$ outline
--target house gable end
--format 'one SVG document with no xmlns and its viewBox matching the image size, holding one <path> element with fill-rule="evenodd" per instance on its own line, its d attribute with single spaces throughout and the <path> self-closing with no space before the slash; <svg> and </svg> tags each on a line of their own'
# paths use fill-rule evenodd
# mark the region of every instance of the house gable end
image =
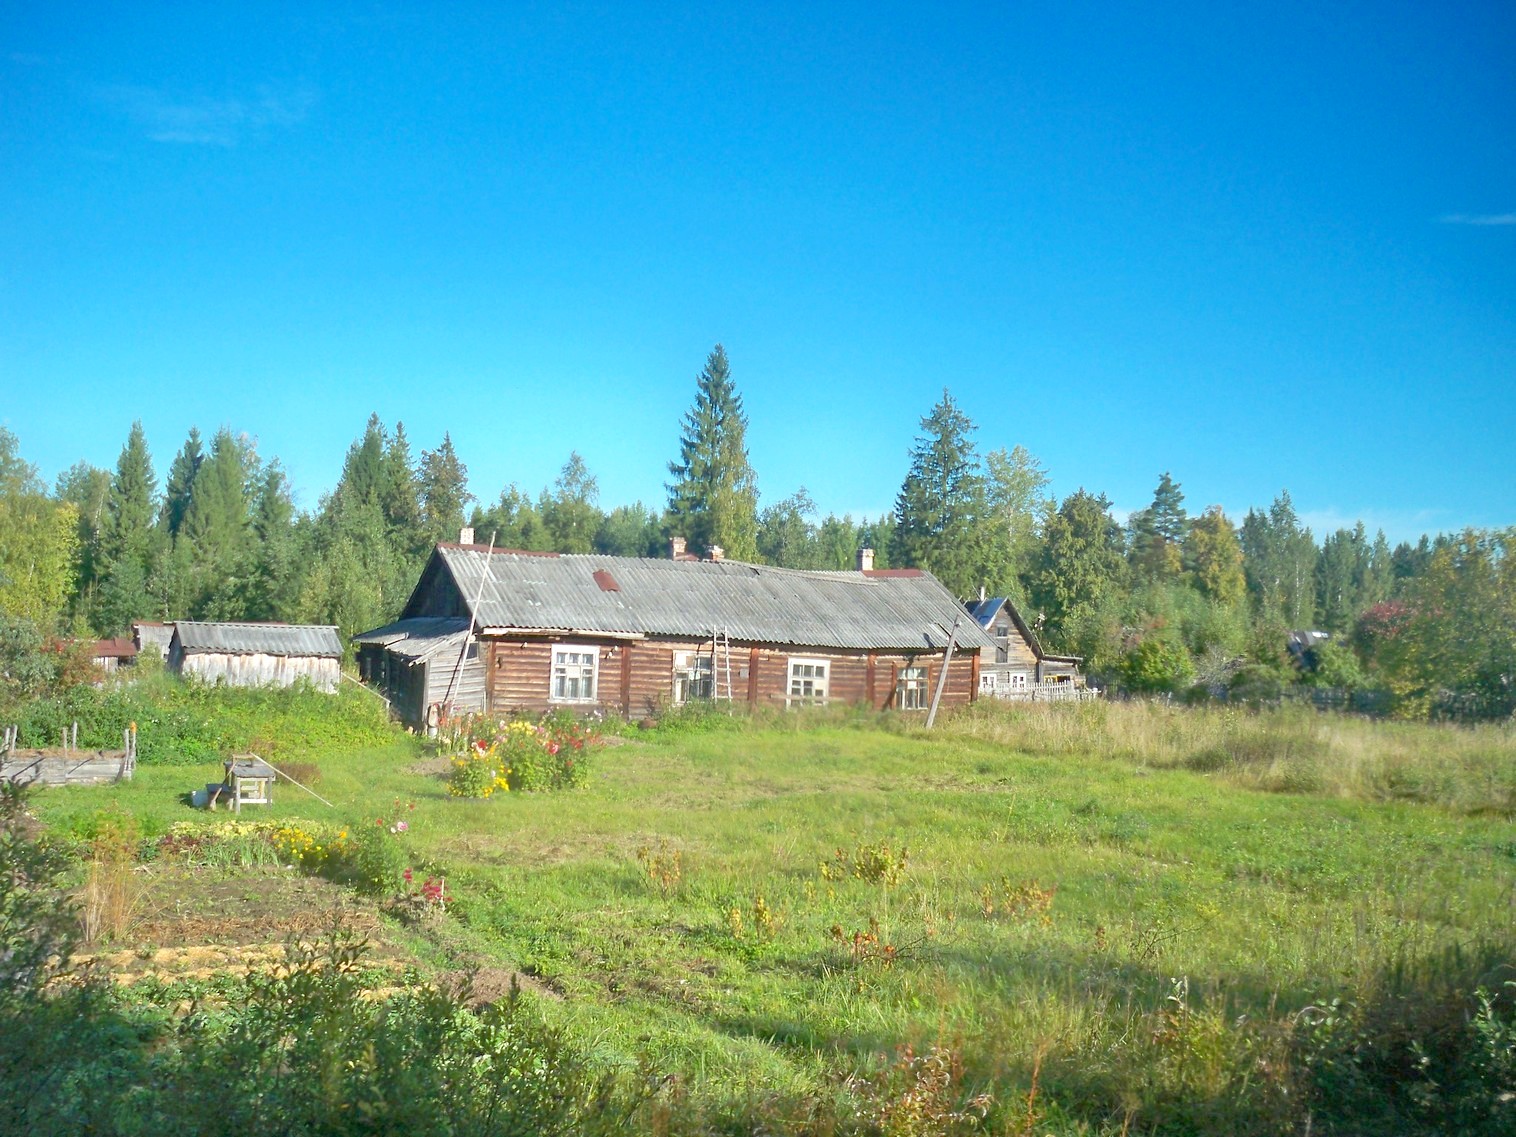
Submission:
<svg viewBox="0 0 1516 1137">
<path fill-rule="evenodd" d="M 406 619 L 421 617 L 442 617 L 469 618 L 472 613 L 446 560 L 434 549 L 400 617 Z"/>
</svg>

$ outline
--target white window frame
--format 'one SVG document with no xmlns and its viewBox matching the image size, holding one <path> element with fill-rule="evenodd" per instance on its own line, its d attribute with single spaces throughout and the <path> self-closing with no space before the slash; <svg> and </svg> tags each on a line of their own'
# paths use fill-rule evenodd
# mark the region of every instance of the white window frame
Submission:
<svg viewBox="0 0 1516 1137">
<path fill-rule="evenodd" d="M 1026 673 L 1022 672 L 1015 672 L 1008 676 L 1010 688 L 1014 690 L 1026 690 L 1028 686 L 1028 679 Z"/>
<path fill-rule="evenodd" d="M 715 662 L 712 653 L 696 651 L 675 651 L 673 658 L 673 687 L 674 703 L 681 705 L 693 702 L 709 702 L 715 698 Z"/>
<path fill-rule="evenodd" d="M 789 657 L 787 662 L 786 705 L 823 705 L 828 701 L 832 661 L 828 659 L 811 657 Z"/>
<path fill-rule="evenodd" d="M 598 702 L 598 668 L 600 651 L 598 647 L 575 644 L 552 644 L 550 651 L 549 701 L 555 703 L 585 704 Z M 570 669 L 576 669 L 578 674 L 570 674 Z"/>
<path fill-rule="evenodd" d="M 914 664 L 900 667 L 896 680 L 896 692 L 895 705 L 897 710 L 927 710 L 927 692 L 929 677 L 929 668 L 924 665 Z"/>
<path fill-rule="evenodd" d="M 980 679 L 980 692 L 986 694 L 992 695 L 996 693 L 998 688 L 998 675 L 994 672 L 981 672 Z"/>
</svg>

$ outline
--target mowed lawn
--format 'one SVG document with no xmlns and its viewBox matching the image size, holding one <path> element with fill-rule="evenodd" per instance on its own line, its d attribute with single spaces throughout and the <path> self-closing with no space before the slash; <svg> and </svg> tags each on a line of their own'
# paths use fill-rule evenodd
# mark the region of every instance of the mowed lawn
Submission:
<svg viewBox="0 0 1516 1137">
<path fill-rule="evenodd" d="M 703 1093 L 817 1092 L 848 1072 L 878 1068 L 905 1046 L 951 1048 L 962 1060 L 966 1084 L 1008 1097 L 1037 1081 L 1048 1109 L 1074 1116 L 1150 1115 L 1177 1100 L 1198 1117 L 1266 1081 L 1302 1009 L 1364 999 L 1462 967 L 1449 982 L 1501 981 L 1515 956 L 1516 832 L 1505 798 L 1416 801 L 1366 789 L 1358 796 L 1318 774 L 1307 793 L 1260 790 L 1256 772 L 1163 749 L 1063 742 L 1050 753 L 1046 717 L 1026 731 L 963 717 L 930 734 L 914 725 L 837 717 L 635 733 L 594 752 L 589 786 L 568 793 L 453 800 L 416 743 L 324 757 L 318 790 L 335 809 L 285 786 L 267 816 L 370 825 L 404 815 L 415 862 L 446 874 L 455 914 L 414 943 L 418 954 L 438 964 L 472 961 L 522 970 L 554 1018 L 605 1064 L 674 1073 Z M 130 786 L 48 791 L 37 810 L 55 828 L 84 830 L 92 813 L 116 801 L 154 833 L 173 821 L 213 821 L 178 799 L 220 771 L 144 767 Z M 1420 746 L 1439 770 L 1438 746 L 1468 749 L 1466 734 L 1355 723 L 1337 726 L 1353 754 Z M 1440 777 L 1509 782 L 1510 732 L 1486 739 L 1495 754 Z M 1264 716 L 1246 730 L 1319 733 L 1319 727 Z M 1101 730 L 1139 729 L 1112 707 Z"/>
</svg>

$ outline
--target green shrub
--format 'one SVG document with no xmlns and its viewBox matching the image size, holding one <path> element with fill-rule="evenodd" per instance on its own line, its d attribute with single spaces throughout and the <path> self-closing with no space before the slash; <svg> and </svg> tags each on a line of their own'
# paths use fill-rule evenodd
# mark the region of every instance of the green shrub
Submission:
<svg viewBox="0 0 1516 1137">
<path fill-rule="evenodd" d="M 169 674 L 97 688 L 85 685 L 17 707 L 12 713 L 23 746 L 55 746 L 63 731 L 78 723 L 80 748 L 120 748 L 124 732 L 133 724 L 137 726 L 139 762 L 154 765 L 205 765 L 235 752 L 251 750 L 278 763 L 281 758 L 305 758 L 336 747 L 379 746 L 394 739 L 396 731 L 382 705 L 369 694 L 348 686 L 328 695 L 303 682 L 287 688 L 239 688 L 180 681 Z"/>
<path fill-rule="evenodd" d="M 1182 645 L 1159 639 L 1147 639 L 1124 657 L 1119 668 L 1120 680 L 1127 690 L 1137 693 L 1164 693 L 1180 691 L 1191 685 L 1195 678 L 1195 669 L 1188 653 Z"/>
</svg>

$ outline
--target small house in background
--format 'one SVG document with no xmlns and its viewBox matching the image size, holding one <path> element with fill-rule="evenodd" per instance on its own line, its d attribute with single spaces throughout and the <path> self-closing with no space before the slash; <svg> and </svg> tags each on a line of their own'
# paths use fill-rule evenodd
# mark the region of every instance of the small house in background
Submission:
<svg viewBox="0 0 1516 1137">
<path fill-rule="evenodd" d="M 138 654 L 149 649 L 156 650 L 160 657 L 167 660 L 175 626 L 173 622 L 136 621 L 132 624 L 133 640 Z"/>
<path fill-rule="evenodd" d="M 326 693 L 335 691 L 339 683 L 344 650 L 336 626 L 180 621 L 175 622 L 167 659 L 169 668 L 182 676 L 193 676 L 207 683 L 223 682 L 232 686 L 289 686 L 302 678 Z"/>
<path fill-rule="evenodd" d="M 972 618 L 995 642 L 994 654 L 980 666 L 980 691 L 982 695 L 1003 698 L 1057 697 L 1083 689 L 1085 681 L 1079 671 L 1080 657 L 1052 655 L 1044 652 L 1035 635 L 1008 598 L 985 598 L 968 606 Z"/>
<path fill-rule="evenodd" d="M 130 666 L 135 663 L 138 650 L 133 640 L 122 638 L 115 638 L 95 641 L 92 651 L 92 662 L 107 674 L 113 673 L 122 666 Z"/>
</svg>

